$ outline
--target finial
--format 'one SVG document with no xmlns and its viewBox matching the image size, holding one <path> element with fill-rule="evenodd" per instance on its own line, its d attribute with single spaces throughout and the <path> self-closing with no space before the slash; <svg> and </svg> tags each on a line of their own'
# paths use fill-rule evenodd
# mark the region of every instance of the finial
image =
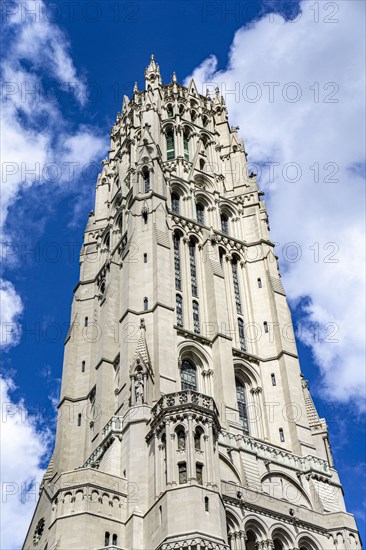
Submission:
<svg viewBox="0 0 366 550">
<path fill-rule="evenodd" d="M 210 99 L 211 97 L 210 96 L 210 92 L 208 88 L 206 88 L 206 98 Z"/>
<path fill-rule="evenodd" d="M 172 81 L 173 83 L 177 82 L 176 72 L 174 70 L 172 77 Z"/>
<path fill-rule="evenodd" d="M 217 98 L 220 94 L 220 90 L 218 86 L 216 86 L 215 91 Z"/>
<path fill-rule="evenodd" d="M 137 93 L 138 91 L 138 86 L 137 82 L 135 82 L 133 90 L 134 93 Z"/>
<path fill-rule="evenodd" d="M 151 54 L 150 60 L 153 61 L 155 60 L 155 58 L 154 54 Z"/>
</svg>

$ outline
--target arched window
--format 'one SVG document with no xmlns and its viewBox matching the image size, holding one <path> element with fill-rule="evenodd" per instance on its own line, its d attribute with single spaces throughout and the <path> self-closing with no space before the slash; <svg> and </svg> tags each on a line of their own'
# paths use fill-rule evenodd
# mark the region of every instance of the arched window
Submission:
<svg viewBox="0 0 366 550">
<path fill-rule="evenodd" d="M 277 538 L 273 540 L 274 547 L 273 545 L 274 550 L 284 550 L 284 547 L 282 541 L 279 539 Z"/>
<path fill-rule="evenodd" d="M 285 439 L 284 432 L 283 428 L 279 428 L 279 434 L 280 440 L 281 442 L 285 442 Z"/>
<path fill-rule="evenodd" d="M 105 540 L 104 544 L 105 546 L 109 546 L 110 542 L 110 534 L 107 530 L 107 532 L 105 532 Z"/>
<path fill-rule="evenodd" d="M 244 323 L 242 319 L 240 318 L 238 318 L 238 326 L 239 340 L 240 348 L 242 351 L 246 351 L 245 331 L 244 327 Z"/>
<path fill-rule="evenodd" d="M 191 361 L 187 360 L 183 360 L 181 367 L 181 390 L 190 390 L 197 391 L 197 380 L 196 367 Z"/>
<path fill-rule="evenodd" d="M 177 326 L 179 327 L 183 327 L 183 299 L 181 295 L 177 293 L 176 298 L 176 310 Z"/>
<path fill-rule="evenodd" d="M 260 288 L 262 288 L 262 283 L 261 278 L 258 278 L 257 281 L 259 289 Z"/>
<path fill-rule="evenodd" d="M 117 534 L 113 534 L 112 539 L 112 544 L 113 546 L 117 546 L 117 541 L 118 539 Z"/>
<path fill-rule="evenodd" d="M 232 262 L 232 270 L 233 282 L 235 299 L 236 309 L 237 313 L 240 314 L 242 313 L 241 301 L 239 284 L 238 271 L 238 263 L 236 259 L 235 258 Z"/>
<path fill-rule="evenodd" d="M 107 249 L 109 249 L 110 245 L 110 233 L 108 232 L 104 239 L 103 244 L 103 246 Z"/>
<path fill-rule="evenodd" d="M 197 301 L 195 300 L 194 299 L 192 303 L 193 313 L 193 319 L 194 331 L 196 334 L 200 334 L 200 324 L 199 309 L 199 305 Z"/>
<path fill-rule="evenodd" d="M 257 538 L 255 534 L 252 530 L 248 530 L 246 534 L 247 534 L 246 546 L 246 550 L 256 550 L 257 546 Z"/>
<path fill-rule="evenodd" d="M 168 118 L 173 118 L 174 114 L 173 108 L 172 104 L 168 104 L 167 107 L 167 114 Z"/>
<path fill-rule="evenodd" d="M 150 173 L 149 171 L 145 166 L 142 171 L 142 175 L 144 184 L 144 193 L 149 193 L 150 191 Z"/>
<path fill-rule="evenodd" d="M 246 391 L 245 386 L 240 380 L 236 379 L 236 392 L 238 408 L 239 413 L 239 417 L 243 427 L 244 433 L 249 435 L 249 426 L 247 406 Z"/>
<path fill-rule="evenodd" d="M 186 435 L 184 429 L 181 427 L 180 426 L 177 430 L 176 434 L 177 436 L 177 442 L 178 450 L 185 450 L 186 448 Z"/>
<path fill-rule="evenodd" d="M 202 125 L 205 127 L 207 127 L 208 123 L 208 119 L 207 116 L 203 116 L 202 119 Z"/>
<path fill-rule="evenodd" d="M 204 159 L 200 159 L 199 163 L 200 167 L 200 170 L 203 171 L 205 166 L 205 162 Z"/>
<path fill-rule="evenodd" d="M 266 333 L 270 332 L 269 331 L 268 327 L 268 323 L 265 321 L 263 324 L 265 334 Z"/>
<path fill-rule="evenodd" d="M 197 117 L 197 115 L 195 111 L 193 109 L 190 114 L 191 116 L 191 121 L 194 122 L 195 122 L 195 121 Z"/>
<path fill-rule="evenodd" d="M 117 223 L 118 230 L 121 234 L 122 231 L 123 223 L 123 214 L 121 213 L 118 218 Z"/>
<path fill-rule="evenodd" d="M 222 213 L 221 216 L 221 229 L 222 233 L 227 234 L 229 234 L 229 223 L 228 216 L 224 213 Z"/>
<path fill-rule="evenodd" d="M 80 427 L 81 425 L 82 416 L 80 412 L 78 415 L 77 424 L 77 426 Z"/>
<path fill-rule="evenodd" d="M 179 213 L 180 211 L 180 196 L 176 193 L 172 193 L 171 197 L 172 211 L 176 213 Z"/>
<path fill-rule="evenodd" d="M 185 109 L 184 105 L 181 104 L 179 107 L 179 115 L 182 117 L 184 114 Z"/>
<path fill-rule="evenodd" d="M 175 232 L 173 238 L 174 252 L 174 256 L 175 278 L 175 286 L 176 290 L 181 290 L 181 269 L 180 248 L 180 235 L 176 233 Z"/>
<path fill-rule="evenodd" d="M 198 296 L 197 278 L 196 259 L 196 243 L 192 238 L 189 242 L 189 248 L 190 264 L 191 284 L 192 296 Z"/>
<path fill-rule="evenodd" d="M 167 160 L 171 160 L 175 158 L 174 136 L 173 130 L 169 129 L 166 134 L 166 142 L 167 156 Z"/>
<path fill-rule="evenodd" d="M 195 449 L 197 450 L 201 450 L 201 443 L 203 432 L 202 428 L 198 427 L 197 427 L 194 434 L 194 441 Z"/>
<path fill-rule="evenodd" d="M 183 137 L 184 155 L 184 159 L 187 161 L 189 161 L 189 134 L 186 132 L 184 132 Z"/>
<path fill-rule="evenodd" d="M 199 463 L 196 463 L 196 479 L 198 484 L 202 485 L 203 483 L 203 465 Z"/>
<path fill-rule="evenodd" d="M 197 222 L 203 224 L 205 223 L 205 211 L 204 206 L 202 203 L 198 202 L 197 204 L 196 202 L 196 210 Z"/>
<path fill-rule="evenodd" d="M 84 327 L 87 327 L 88 325 L 88 317 L 85 317 L 84 322 Z"/>
<path fill-rule="evenodd" d="M 186 462 L 183 462 L 178 464 L 179 480 L 179 484 L 182 484 L 187 483 L 187 469 Z"/>
<path fill-rule="evenodd" d="M 276 386 L 276 378 L 274 373 L 272 373 L 271 376 L 272 386 Z"/>
<path fill-rule="evenodd" d="M 143 301 L 144 309 L 144 311 L 148 310 L 148 299 L 146 296 Z"/>
<path fill-rule="evenodd" d="M 205 497 L 204 501 L 205 503 L 205 511 L 208 512 L 209 512 L 209 497 Z"/>
<path fill-rule="evenodd" d="M 81 368 L 81 372 L 85 372 L 85 367 L 86 363 L 84 359 L 82 362 Z"/>
</svg>

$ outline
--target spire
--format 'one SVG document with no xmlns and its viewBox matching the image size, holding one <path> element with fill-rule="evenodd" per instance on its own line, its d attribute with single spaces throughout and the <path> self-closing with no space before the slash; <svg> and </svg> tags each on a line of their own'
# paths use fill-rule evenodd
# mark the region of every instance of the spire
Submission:
<svg viewBox="0 0 366 550">
<path fill-rule="evenodd" d="M 156 63 L 154 55 L 152 54 L 150 59 L 150 63 L 148 67 L 146 68 L 145 73 L 145 78 L 146 90 L 150 86 L 154 89 L 163 83 L 161 78 L 159 65 Z"/>
<path fill-rule="evenodd" d="M 177 78 L 176 73 L 174 70 L 172 77 L 172 83 L 176 83 L 177 82 Z"/>
<path fill-rule="evenodd" d="M 138 86 L 137 82 L 135 82 L 133 90 L 134 93 L 137 93 L 138 91 Z"/>
</svg>

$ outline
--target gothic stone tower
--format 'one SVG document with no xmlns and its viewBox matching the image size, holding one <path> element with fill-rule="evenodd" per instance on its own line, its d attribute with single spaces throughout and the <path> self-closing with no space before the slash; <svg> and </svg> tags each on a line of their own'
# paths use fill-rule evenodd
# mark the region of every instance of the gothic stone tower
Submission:
<svg viewBox="0 0 366 550">
<path fill-rule="evenodd" d="M 178 84 L 174 75 L 170 84 L 163 85 L 158 67 L 153 57 L 145 73 L 146 91 L 134 89 L 132 99 L 126 97 L 111 133 L 111 148 L 97 181 L 95 208 L 89 215 L 80 256 L 80 280 L 74 292 L 70 330 L 66 341 L 55 449 L 41 487 L 39 501 L 25 541 L 25 549 L 94 550 L 107 548 L 132 550 L 275 549 L 309 550 L 361 548 L 354 517 L 346 512 L 340 482 L 332 460 L 325 420 L 319 418 L 300 369 L 289 311 L 269 233 L 266 208 L 254 174 L 248 174 L 245 149 L 235 127 L 230 128 L 225 103 L 218 90 L 213 98 L 201 95 L 192 80 L 187 88 Z"/>
</svg>

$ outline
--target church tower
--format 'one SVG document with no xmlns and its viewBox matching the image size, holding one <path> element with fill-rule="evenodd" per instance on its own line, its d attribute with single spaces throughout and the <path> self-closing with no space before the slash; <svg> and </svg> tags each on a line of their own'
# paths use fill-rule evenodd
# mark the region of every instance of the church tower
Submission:
<svg viewBox="0 0 366 550">
<path fill-rule="evenodd" d="M 170 84 L 163 84 L 158 65 L 153 56 L 145 73 L 145 91 L 134 88 L 132 98 L 125 97 L 111 134 L 110 152 L 97 179 L 95 209 L 90 212 L 80 256 L 80 279 L 74 291 L 70 329 L 66 339 L 55 448 L 40 489 L 40 498 L 23 547 L 27 550 L 245 550 L 343 550 L 362 548 L 353 516 L 346 512 L 340 481 L 333 464 L 326 423 L 317 412 L 300 369 L 291 319 L 269 230 L 266 207 L 254 173 L 248 173 L 245 147 L 235 127 L 229 127 L 226 105 L 218 88 L 213 96 L 199 94 L 193 79 L 186 88 L 179 84 L 174 73 Z"/>
</svg>

